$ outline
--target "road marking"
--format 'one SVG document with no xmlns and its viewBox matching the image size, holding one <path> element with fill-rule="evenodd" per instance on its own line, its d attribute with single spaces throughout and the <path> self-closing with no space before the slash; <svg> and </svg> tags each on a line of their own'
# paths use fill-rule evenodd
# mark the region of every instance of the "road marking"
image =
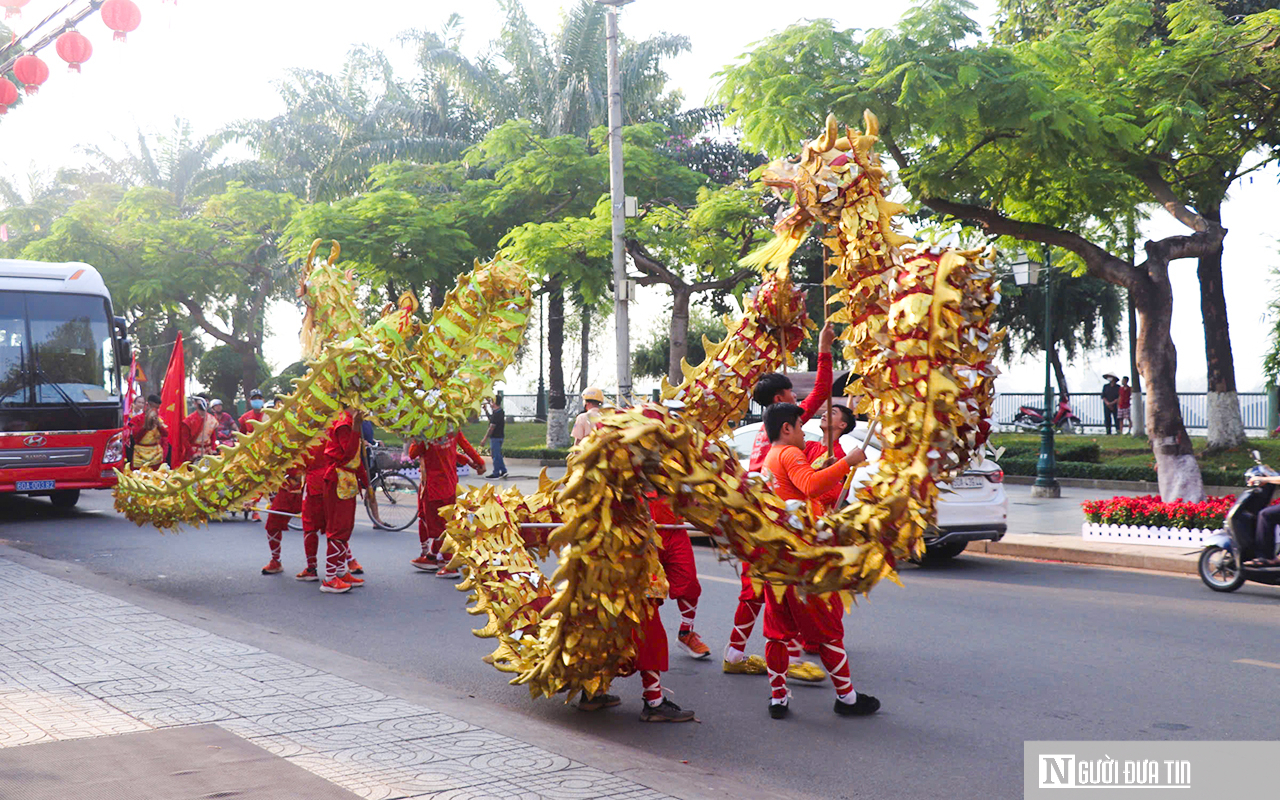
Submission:
<svg viewBox="0 0 1280 800">
<path fill-rule="evenodd" d="M 699 581 L 708 581 L 719 582 L 736 585 L 741 585 L 741 579 L 730 579 L 717 576 L 713 576 L 698 574 Z"/>
<path fill-rule="evenodd" d="M 1252 659 L 1239 659 L 1232 662 L 1234 663 L 1258 666 L 1275 669 L 1280 669 L 1280 663 L 1276 663 Z"/>
</svg>

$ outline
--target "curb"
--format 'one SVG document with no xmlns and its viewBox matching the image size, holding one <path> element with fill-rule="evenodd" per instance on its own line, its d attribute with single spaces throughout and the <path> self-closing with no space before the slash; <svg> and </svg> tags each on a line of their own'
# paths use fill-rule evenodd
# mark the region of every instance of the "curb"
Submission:
<svg viewBox="0 0 1280 800">
<path fill-rule="evenodd" d="M 1155 494 L 1160 494 L 1159 486 L 1157 482 L 1057 477 L 1057 482 L 1062 486 L 1072 488 L 1103 489 L 1137 491 Z M 1238 494 L 1246 487 L 1240 486 L 1218 486 L 1204 485 L 1205 494 L 1215 495 Z M 1036 481 L 1036 476 L 1011 475 L 1006 473 L 1004 483 L 1019 485 L 1032 485 Z"/>
<path fill-rule="evenodd" d="M 1198 559 L 1183 555 L 1178 551 L 1178 555 L 1136 552 L 1124 552 L 1059 545 L 1015 542 L 999 542 L 979 541 L 970 543 L 966 552 L 1086 565 L 1117 567 L 1196 575 Z"/>
</svg>

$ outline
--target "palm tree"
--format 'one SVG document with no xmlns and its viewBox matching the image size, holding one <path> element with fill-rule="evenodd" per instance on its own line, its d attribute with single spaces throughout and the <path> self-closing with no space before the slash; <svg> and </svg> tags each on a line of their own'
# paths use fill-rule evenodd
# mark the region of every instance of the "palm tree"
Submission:
<svg viewBox="0 0 1280 800">
<path fill-rule="evenodd" d="M 240 121 L 223 131 L 221 141 L 239 141 L 250 145 L 282 189 L 287 189 L 310 202 L 334 199 L 361 188 L 371 166 L 395 160 L 447 160 L 456 158 L 477 139 L 476 124 L 466 109 L 459 107 L 448 85 L 428 74 L 409 86 L 397 79 L 383 52 L 360 46 L 351 51 L 341 73 L 336 76 L 313 70 L 294 69 L 278 89 L 287 111 L 273 119 Z M 438 35 L 431 44 L 445 42 Z"/>
<path fill-rule="evenodd" d="M 533 120 L 546 136 L 569 134 L 585 138 L 593 128 L 607 123 L 607 58 L 604 7 L 589 0 L 581 0 L 569 11 L 559 32 L 552 38 L 531 22 L 520 0 L 498 0 L 507 17 L 493 50 L 498 56 L 469 60 L 455 47 L 423 45 L 418 58 L 423 67 L 446 77 L 471 105 L 484 110 L 490 125 L 517 117 Z M 661 34 L 641 41 L 622 40 L 619 61 L 626 124 L 671 116 L 679 109 L 681 95 L 664 92 L 668 77 L 661 68 L 662 59 L 676 56 L 690 49 L 687 36 Z"/>
<path fill-rule="evenodd" d="M 229 180 L 241 177 L 242 165 L 214 162 L 224 143 L 217 137 L 209 136 L 197 139 L 194 135 L 189 121 L 177 117 L 169 134 L 148 135 L 141 130 L 137 130 L 135 146 L 116 140 L 124 151 L 124 156 L 114 155 L 96 145 L 80 147 L 81 151 L 92 159 L 92 166 L 85 170 L 64 170 L 60 177 L 64 180 L 83 184 L 105 182 L 124 187 L 148 186 L 169 191 L 179 206 L 186 206 L 192 200 L 222 191 Z"/>
</svg>

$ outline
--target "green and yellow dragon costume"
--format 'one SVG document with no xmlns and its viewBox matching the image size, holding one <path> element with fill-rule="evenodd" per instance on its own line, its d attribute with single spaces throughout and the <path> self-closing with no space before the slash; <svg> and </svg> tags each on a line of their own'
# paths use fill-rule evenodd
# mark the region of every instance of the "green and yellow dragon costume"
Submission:
<svg viewBox="0 0 1280 800">
<path fill-rule="evenodd" d="M 894 216 L 904 209 L 885 198 L 886 175 L 875 152 L 877 122 L 868 112 L 863 131 L 840 131 L 835 120 L 796 157 L 766 167 L 764 183 L 793 192 L 794 206 L 775 227 L 777 237 L 748 261 L 761 269 L 763 281 L 721 343 L 706 342 L 707 357 L 676 387 L 663 382 L 662 402 L 603 412 L 596 430 L 571 453 L 563 480 L 542 479 L 532 494 L 486 485 L 465 491 L 447 512 L 449 548 L 468 576 L 460 588 L 473 593 L 471 612 L 489 617 L 478 635 L 499 640 L 486 660 L 540 697 L 581 689 L 595 693 L 629 670 L 634 651 L 631 634 L 641 622 L 654 587 L 663 584 L 646 496 L 657 495 L 722 549 L 751 563 L 751 576 L 777 591 L 789 585 L 808 595 L 840 594 L 847 606 L 885 577 L 896 581 L 896 560 L 921 553 L 923 532 L 933 519 L 939 485 L 961 471 L 985 441 L 996 369 L 990 362 L 1002 335 L 990 323 L 998 297 L 989 257 L 979 251 L 935 250 L 895 231 Z M 116 505 L 132 519 L 165 527 L 204 519 L 272 486 L 345 401 L 364 409 L 378 424 L 408 437 L 436 436 L 460 424 L 511 360 L 529 308 L 528 284 L 520 265 L 498 259 L 466 276 L 413 343 L 411 303 L 363 329 L 350 288 L 330 260 L 313 266 L 308 279 L 309 304 L 330 323 L 310 371 L 284 405 L 240 442 L 196 469 L 122 475 Z M 803 504 L 782 502 L 743 469 L 724 439 L 747 410 L 750 388 L 761 374 L 779 369 L 812 328 L 786 263 L 816 224 L 823 226 L 831 265 L 831 320 L 842 323 L 843 354 L 861 378 L 850 387 L 859 411 L 879 421 L 884 447 L 878 470 L 848 506 L 814 521 Z M 555 553 L 560 565 L 551 579 L 542 574 L 537 561 Z M 527 533 L 526 522 L 556 524 L 547 536 Z"/>
</svg>

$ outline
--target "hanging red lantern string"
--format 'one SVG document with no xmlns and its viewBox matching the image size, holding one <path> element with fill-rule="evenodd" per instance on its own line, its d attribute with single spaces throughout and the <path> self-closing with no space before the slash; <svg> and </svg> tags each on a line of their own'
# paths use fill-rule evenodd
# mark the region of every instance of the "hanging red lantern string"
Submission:
<svg viewBox="0 0 1280 800">
<path fill-rule="evenodd" d="M 17 88 L 13 83 L 5 78 L 0 77 L 0 115 L 6 114 L 9 106 L 17 102 L 19 96 Z"/>
<path fill-rule="evenodd" d="M 93 50 L 91 42 L 76 30 L 72 29 L 62 34 L 56 41 L 56 52 L 69 66 L 69 71 L 81 72 L 81 63 L 86 62 L 91 57 Z"/>
<path fill-rule="evenodd" d="M 49 68 L 37 55 L 28 54 L 20 57 L 15 61 L 13 68 L 14 75 L 23 85 L 24 90 L 29 96 L 37 93 L 40 86 L 49 78 Z"/>
<path fill-rule="evenodd" d="M 100 15 L 105 25 L 115 32 L 114 39 L 122 42 L 126 41 L 128 33 L 136 30 L 141 21 L 141 13 L 136 4 L 129 0 L 107 0 L 100 9 Z"/>
<path fill-rule="evenodd" d="M 29 0 L 0 0 L 0 7 L 5 7 L 5 19 L 21 16 L 21 9 L 31 1 Z"/>
</svg>

